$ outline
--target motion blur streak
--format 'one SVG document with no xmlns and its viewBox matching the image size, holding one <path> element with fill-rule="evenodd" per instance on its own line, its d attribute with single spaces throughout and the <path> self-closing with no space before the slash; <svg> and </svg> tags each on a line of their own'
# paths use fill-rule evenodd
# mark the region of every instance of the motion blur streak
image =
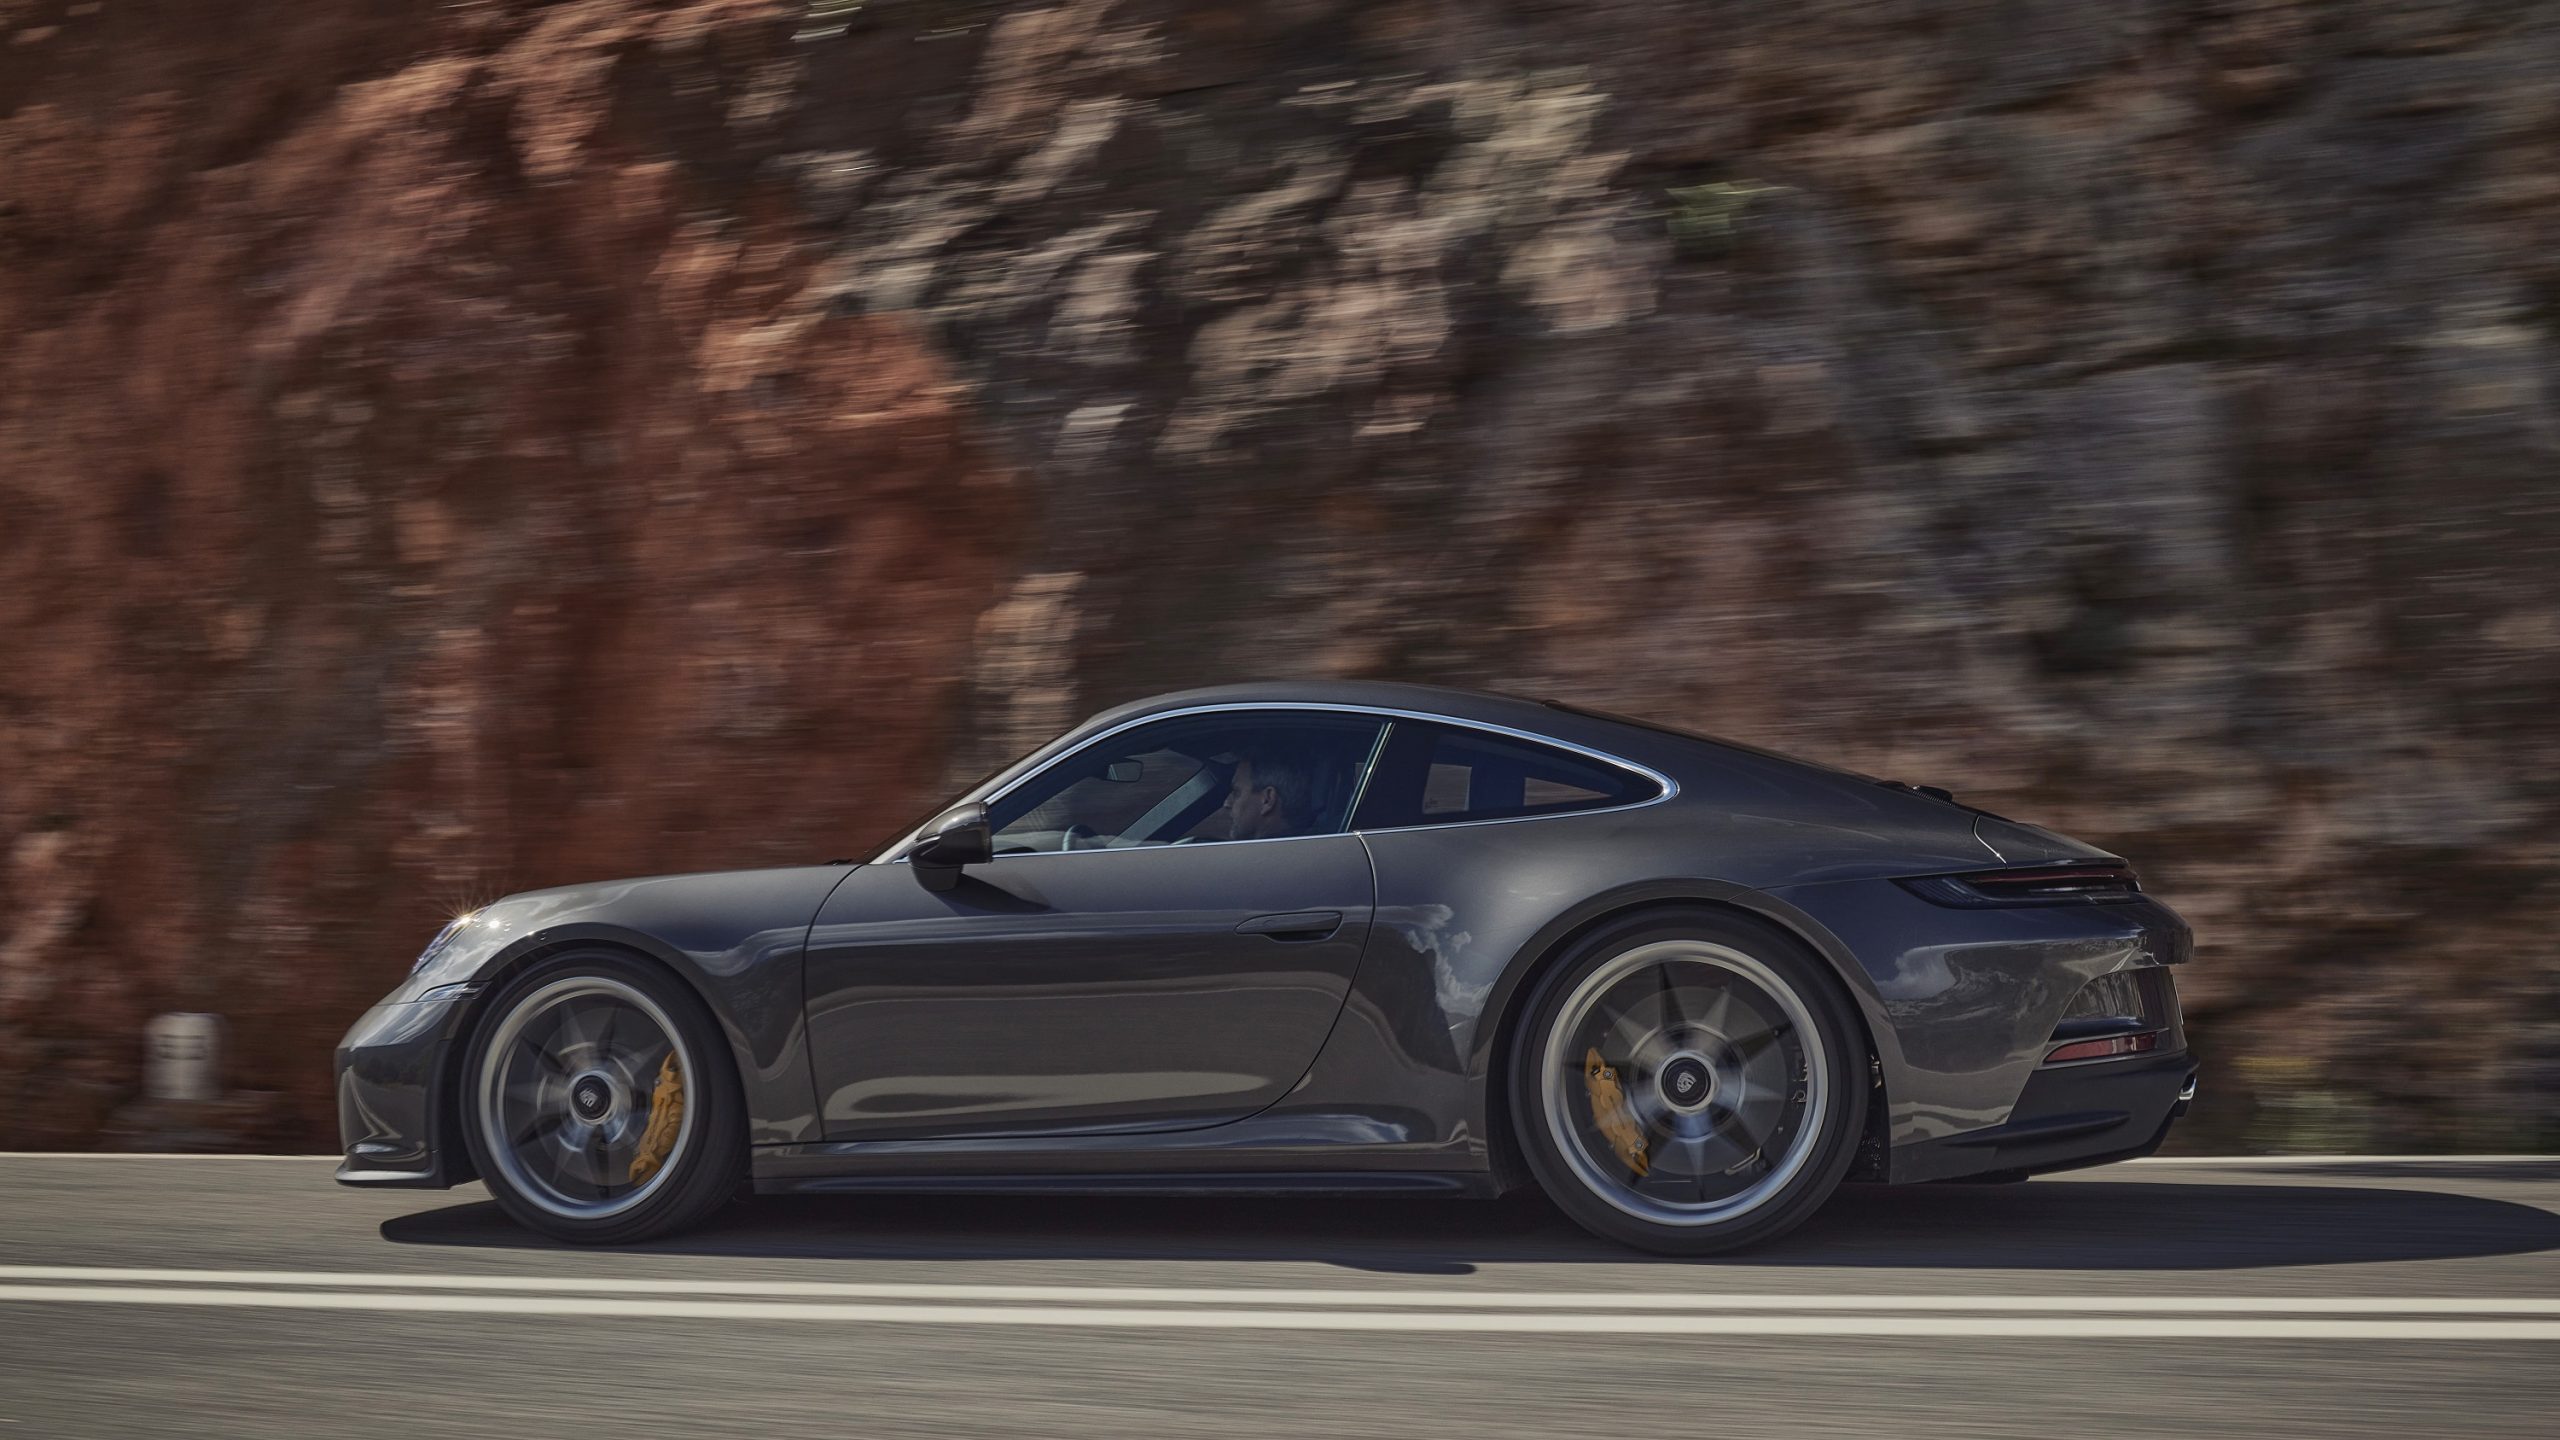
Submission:
<svg viewBox="0 0 2560 1440">
<path fill-rule="evenodd" d="M 1176 686 L 1283 675 L 1470 683 L 1630 710 L 1924 784 L 2106 844 L 2201 931 L 2191 1015 L 2209 1069 L 2189 1146 L 2490 1149 L 2559 1143 L 2559 931 L 2560 537 L 2553 7 L 2502 0 L 1848 0 L 1449 4 L 1433 0 L 372 0 L 7 0 L 0 32 L 0 1145 L 323 1146 L 336 1117 L 320 1052 L 457 908 L 535 885 L 864 854 L 863 814 L 909 815 L 1086 712 Z M 161 1011 L 222 1013 L 235 1040 L 227 1100 L 178 1114 L 142 1100 L 141 1027 Z"/>
<path fill-rule="evenodd" d="M 356 1417 L 396 1415 L 408 1436 L 501 1436 L 568 1404 L 582 1433 L 840 1435 L 850 1414 L 870 1433 L 994 1440 L 1391 1435 L 1417 1440 L 1582 1434 L 1642 1374 L 1647 1394 L 1728 1434 L 1890 1435 L 1913 1440 L 2049 1440 L 2057 1413 L 2092 1440 L 2236 1434 L 2271 1440 L 2446 1434 L 2546 1440 L 2559 1395 L 2560 1159 L 2119 1166 L 2019 1184 L 1849 1188 L 1803 1229 L 1763 1251 L 1712 1265 L 1665 1263 L 1597 1240 L 1530 1196 L 1495 1202 L 1230 1197 L 776 1196 L 726 1212 L 683 1240 L 621 1251 L 564 1250 L 532 1240 L 479 1192 L 347 1191 L 324 1183 L 332 1160 L 8 1158 L 0 1170 L 0 1421 L 0 1434 L 338 1440 Z M 601 1354 L 627 1367 L 613 1387 L 563 1392 Z"/>
<path fill-rule="evenodd" d="M 0 1303 L 62 1303 L 316 1310 L 745 1321 L 814 1321 L 983 1326 L 1453 1332 L 1559 1334 L 2000 1338 L 2229 1339 L 2344 1341 L 2560 1341 L 2560 1321 L 2328 1320 L 2273 1318 L 2230 1320 L 2044 1317 L 2020 1319 L 1949 1315 L 1921 1318 L 1755 1315 L 1448 1314 L 1224 1309 L 1135 1309 L 1022 1306 L 885 1305 L 341 1293 L 155 1288 L 0 1286 Z"/>
<path fill-rule="evenodd" d="M 2128 1295 L 2052 1296 L 1817 1294 L 1680 1294 L 1540 1292 L 1363 1291 L 1307 1289 L 1025 1286 L 630 1279 L 472 1275 L 426 1275 L 0 1266 L 0 1281 L 81 1280 L 106 1285 L 190 1284 L 353 1289 L 570 1292 L 602 1294 L 741 1295 L 1078 1304 L 1166 1304 L 1580 1310 L 1910 1311 L 2104 1313 L 2390 1314 L 2560 1315 L 2560 1299 L 2431 1297 L 2288 1297 Z M 76 1292 L 37 1286 L 52 1300 L 134 1293 L 168 1304 L 167 1295 L 215 1295 L 209 1291 L 91 1289 Z M 0 1297 L 28 1297 L 26 1288 L 0 1288 Z M 397 1302 L 399 1296 L 336 1296 Z"/>
</svg>

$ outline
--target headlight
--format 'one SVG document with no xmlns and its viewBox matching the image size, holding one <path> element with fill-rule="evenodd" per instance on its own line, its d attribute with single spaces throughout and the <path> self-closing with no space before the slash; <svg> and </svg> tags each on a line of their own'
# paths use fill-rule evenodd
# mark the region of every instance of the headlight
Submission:
<svg viewBox="0 0 2560 1440">
<path fill-rule="evenodd" d="M 414 977 L 429 967 L 450 944 L 458 933 L 471 924 L 477 912 L 471 912 L 454 918 L 441 928 L 427 944 L 415 961 L 409 974 Z"/>
</svg>

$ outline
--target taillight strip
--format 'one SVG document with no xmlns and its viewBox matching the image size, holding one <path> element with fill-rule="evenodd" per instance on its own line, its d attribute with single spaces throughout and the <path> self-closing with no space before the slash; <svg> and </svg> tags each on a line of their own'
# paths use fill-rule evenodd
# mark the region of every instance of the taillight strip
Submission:
<svg viewBox="0 0 2560 1440">
<path fill-rule="evenodd" d="M 2156 1051 L 2160 1040 L 2160 1032 L 2146 1032 L 2069 1043 L 2056 1048 L 2047 1055 L 2043 1063 L 2051 1064 L 2111 1058 Z"/>
<path fill-rule="evenodd" d="M 1899 883 L 1935 903 L 1961 907 L 2094 903 L 2136 899 L 2141 893 L 2139 879 L 2130 867 L 2117 864 L 2073 863 L 1980 871 L 1905 879 Z"/>
</svg>

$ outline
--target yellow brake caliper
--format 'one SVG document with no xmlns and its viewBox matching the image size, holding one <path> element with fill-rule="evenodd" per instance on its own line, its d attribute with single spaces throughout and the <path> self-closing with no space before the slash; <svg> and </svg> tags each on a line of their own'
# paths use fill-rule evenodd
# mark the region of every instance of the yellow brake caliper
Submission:
<svg viewBox="0 0 2560 1440">
<path fill-rule="evenodd" d="M 1645 1136 L 1628 1108 L 1617 1072 L 1594 1047 L 1587 1050 L 1583 1075 L 1595 1120 L 1622 1162 L 1639 1178 L 1649 1174 L 1649 1160 Z"/>
<path fill-rule="evenodd" d="M 654 1174 L 665 1162 L 675 1143 L 684 1111 L 684 1091 L 681 1073 L 675 1053 L 671 1050 L 662 1063 L 654 1088 L 649 1119 L 638 1148 L 629 1166 L 629 1183 L 638 1184 Z"/>
</svg>

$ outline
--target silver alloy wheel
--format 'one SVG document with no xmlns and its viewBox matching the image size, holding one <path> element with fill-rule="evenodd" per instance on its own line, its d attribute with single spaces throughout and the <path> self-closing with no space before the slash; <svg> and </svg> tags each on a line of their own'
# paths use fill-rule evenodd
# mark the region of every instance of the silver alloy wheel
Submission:
<svg viewBox="0 0 2560 1440">
<path fill-rule="evenodd" d="M 1597 968 L 1566 997 L 1539 1053 L 1541 1095 L 1550 1132 L 1577 1179 L 1596 1196 L 1629 1215 L 1660 1225 L 1693 1227 L 1731 1222 L 1757 1209 L 1786 1187 L 1810 1160 L 1832 1105 L 1823 1037 L 1804 1001 L 1777 971 L 1739 950 L 1698 939 L 1637 945 Z"/>
<path fill-rule="evenodd" d="M 477 1118 L 489 1156 L 518 1194 L 552 1214 L 576 1220 L 599 1220 L 626 1212 L 660 1188 L 683 1161 L 696 1126 L 697 1104 L 684 1103 L 672 1145 L 644 1180 L 628 1178 L 649 1126 L 660 1068 L 671 1055 L 687 1087 L 700 1072 L 678 1029 L 658 1003 L 628 983 L 602 976 L 568 976 L 535 989 L 503 1016 L 484 1053 L 476 1100 Z"/>
</svg>

